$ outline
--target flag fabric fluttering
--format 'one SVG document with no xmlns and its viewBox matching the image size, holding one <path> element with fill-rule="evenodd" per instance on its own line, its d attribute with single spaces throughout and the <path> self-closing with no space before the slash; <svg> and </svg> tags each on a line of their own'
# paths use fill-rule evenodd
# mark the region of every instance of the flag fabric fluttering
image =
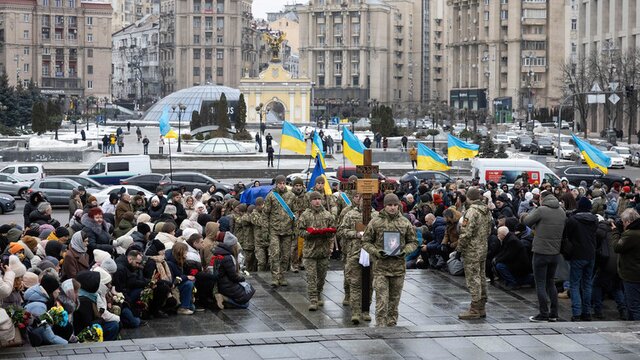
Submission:
<svg viewBox="0 0 640 360">
<path fill-rule="evenodd" d="M 417 170 L 427 170 L 446 171 L 450 169 L 449 165 L 445 160 L 432 150 L 422 143 L 418 143 L 418 149 Z"/>
<path fill-rule="evenodd" d="M 448 154 L 447 156 L 449 161 L 473 158 L 478 155 L 479 149 L 479 145 L 466 142 L 448 133 Z"/>
<path fill-rule="evenodd" d="M 302 155 L 306 155 L 306 144 L 305 137 L 301 130 L 296 127 L 288 121 L 283 121 L 282 136 L 280 144 L 281 149 L 285 149 L 290 150 Z"/>
<path fill-rule="evenodd" d="M 307 191 L 312 191 L 316 182 L 316 178 L 320 177 L 324 178 L 324 186 L 325 194 L 332 194 L 331 187 L 329 183 L 319 158 L 317 158 L 315 166 L 313 171 L 311 175 L 309 183 L 307 185 Z"/>
<path fill-rule="evenodd" d="M 168 107 L 164 106 L 162 113 L 160 117 L 159 122 L 160 134 L 165 138 L 169 139 L 174 138 L 172 139 L 177 139 L 178 137 L 177 133 L 173 130 L 169 123 L 169 119 L 170 115 L 169 114 Z"/>
<path fill-rule="evenodd" d="M 323 149 L 323 143 L 318 133 L 318 131 L 314 131 L 314 133 L 311 150 L 311 155 L 314 159 L 318 156 L 320 157 L 320 161 L 323 169 L 326 169 L 325 155 L 322 149 Z"/>
<path fill-rule="evenodd" d="M 342 135 L 343 143 L 343 155 L 356 166 L 364 164 L 364 153 L 365 147 L 361 141 L 349 130 L 347 126 L 344 126 Z"/>
<path fill-rule="evenodd" d="M 604 174 L 608 174 L 608 168 L 611 164 L 611 158 L 598 149 L 589 143 L 576 137 L 575 134 L 572 134 L 572 138 L 574 142 L 578 148 L 584 159 L 587 164 L 591 169 L 596 168 L 600 169 Z"/>
</svg>

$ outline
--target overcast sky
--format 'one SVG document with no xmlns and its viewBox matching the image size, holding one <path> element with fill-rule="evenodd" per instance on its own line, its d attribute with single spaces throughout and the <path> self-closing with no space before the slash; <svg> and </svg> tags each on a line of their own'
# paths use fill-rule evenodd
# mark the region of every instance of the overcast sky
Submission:
<svg viewBox="0 0 640 360">
<path fill-rule="evenodd" d="M 296 1 L 292 0 L 254 0 L 253 3 L 253 10 L 252 10 L 254 18 L 259 18 L 266 19 L 266 12 L 276 12 L 282 10 L 284 5 L 287 4 L 304 3 L 308 1 L 304 0 L 300 0 Z"/>
</svg>

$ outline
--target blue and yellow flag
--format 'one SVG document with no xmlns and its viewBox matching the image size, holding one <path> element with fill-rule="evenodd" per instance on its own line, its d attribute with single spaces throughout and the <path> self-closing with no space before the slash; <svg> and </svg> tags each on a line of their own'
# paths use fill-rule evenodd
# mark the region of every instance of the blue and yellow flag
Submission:
<svg viewBox="0 0 640 360">
<path fill-rule="evenodd" d="M 450 161 L 473 158 L 478 155 L 479 149 L 479 145 L 467 143 L 456 137 L 448 133 L 448 160 Z"/>
<path fill-rule="evenodd" d="M 170 117 L 168 109 L 168 106 L 164 106 L 163 111 L 159 120 L 159 122 L 160 134 L 164 137 L 168 139 L 177 139 L 178 137 L 177 133 L 173 130 L 169 123 L 169 119 Z"/>
<path fill-rule="evenodd" d="M 324 190 L 326 195 L 332 194 L 331 188 L 326 176 L 323 168 L 319 159 L 316 159 L 316 164 L 310 178 L 309 184 L 308 182 L 307 187 L 307 191 L 312 192 L 315 184 L 316 178 L 321 177 L 325 179 L 324 186 Z"/>
<path fill-rule="evenodd" d="M 427 170 L 446 171 L 450 169 L 448 163 L 441 157 L 422 143 L 418 143 L 418 149 L 417 170 Z"/>
<path fill-rule="evenodd" d="M 318 134 L 318 131 L 314 131 L 314 135 L 312 143 L 311 151 L 311 155 L 314 159 L 318 155 L 319 155 L 321 164 L 322 164 L 322 168 L 325 169 L 326 168 L 325 155 L 322 149 L 323 149 L 323 144 L 322 140 Z"/>
<path fill-rule="evenodd" d="M 591 169 L 596 168 L 600 169 L 604 174 L 608 174 L 608 168 L 611 164 L 611 159 L 601 151 L 585 141 L 580 139 L 573 134 L 572 135 L 573 140 L 580 151 L 585 160 L 587 164 Z"/>
<path fill-rule="evenodd" d="M 302 155 L 306 155 L 306 144 L 304 135 L 301 130 L 296 127 L 288 121 L 283 121 L 282 136 L 280 146 L 283 149 L 287 149 L 293 151 Z"/>
<path fill-rule="evenodd" d="M 348 127 L 344 126 L 342 135 L 343 143 L 344 148 L 343 155 L 348 159 L 355 165 L 364 165 L 364 153 L 365 147 L 361 141 L 348 129 Z"/>
</svg>

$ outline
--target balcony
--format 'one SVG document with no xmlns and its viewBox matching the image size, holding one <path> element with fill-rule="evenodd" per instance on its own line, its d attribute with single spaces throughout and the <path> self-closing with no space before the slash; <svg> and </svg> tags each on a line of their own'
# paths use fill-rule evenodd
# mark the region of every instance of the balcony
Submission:
<svg viewBox="0 0 640 360">
<path fill-rule="evenodd" d="M 63 89 L 78 90 L 82 89 L 82 79 L 78 78 L 48 77 L 42 76 L 41 88 L 54 89 Z"/>
<path fill-rule="evenodd" d="M 522 40 L 525 41 L 546 41 L 546 35 L 544 34 L 522 34 Z"/>
<path fill-rule="evenodd" d="M 522 20 L 522 24 L 523 26 L 534 25 L 541 25 L 543 26 L 547 24 L 547 19 L 541 18 L 523 18 Z"/>
</svg>

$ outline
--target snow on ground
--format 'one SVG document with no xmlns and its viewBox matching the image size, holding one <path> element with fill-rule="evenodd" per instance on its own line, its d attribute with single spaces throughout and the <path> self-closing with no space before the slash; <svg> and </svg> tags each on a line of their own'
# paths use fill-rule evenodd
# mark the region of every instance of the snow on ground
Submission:
<svg viewBox="0 0 640 360">
<path fill-rule="evenodd" d="M 44 135 L 45 136 L 32 136 L 29 140 L 29 149 L 36 150 L 40 149 L 44 150 L 55 149 L 82 149 L 88 147 L 87 142 L 80 141 L 76 144 L 71 143 L 63 141 L 53 139 L 48 136 Z"/>
</svg>

